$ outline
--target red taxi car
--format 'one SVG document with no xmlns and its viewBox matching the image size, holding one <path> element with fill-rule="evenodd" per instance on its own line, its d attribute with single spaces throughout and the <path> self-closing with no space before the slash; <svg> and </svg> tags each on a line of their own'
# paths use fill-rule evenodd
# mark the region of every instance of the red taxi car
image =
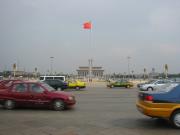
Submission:
<svg viewBox="0 0 180 135">
<path fill-rule="evenodd" d="M 55 110 L 63 110 L 66 108 L 73 106 L 76 102 L 75 98 L 72 94 L 64 92 L 58 91 L 51 87 L 47 84 L 42 82 L 24 81 L 14 81 L 12 85 L 6 88 L 0 88 L 0 104 L 5 107 L 4 108 L 8 109 L 12 109 L 18 106 L 33 107 L 49 107 Z"/>
</svg>

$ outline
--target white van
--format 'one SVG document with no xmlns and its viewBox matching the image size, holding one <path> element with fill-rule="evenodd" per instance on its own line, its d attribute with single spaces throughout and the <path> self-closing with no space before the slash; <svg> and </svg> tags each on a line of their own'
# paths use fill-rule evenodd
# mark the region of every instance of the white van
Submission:
<svg viewBox="0 0 180 135">
<path fill-rule="evenodd" d="M 54 79 L 54 80 L 57 79 L 55 80 L 60 80 L 65 81 L 65 76 L 40 76 L 39 80 L 40 78 L 40 81 L 42 81 Z"/>
</svg>

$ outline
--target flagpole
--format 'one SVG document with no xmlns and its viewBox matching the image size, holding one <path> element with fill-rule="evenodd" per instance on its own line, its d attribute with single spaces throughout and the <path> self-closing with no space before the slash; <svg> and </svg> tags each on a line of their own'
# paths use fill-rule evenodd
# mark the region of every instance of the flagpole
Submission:
<svg viewBox="0 0 180 135">
<path fill-rule="evenodd" d="M 92 30 L 91 21 L 87 21 L 89 22 L 85 22 L 83 25 L 85 30 L 86 29 L 89 30 L 89 48 L 88 46 L 89 50 L 89 59 L 88 57 L 89 68 L 88 81 L 91 82 L 92 80 Z"/>
<path fill-rule="evenodd" d="M 89 65 L 90 63 L 89 68 L 89 80 L 91 83 L 92 79 L 92 60 L 93 62 L 92 57 L 92 28 L 91 26 L 90 30 L 89 34 L 90 32 L 89 36 L 90 42 L 89 40 L 90 44 L 90 51 L 89 49 L 90 55 L 90 60 L 88 61 L 90 61 Z M 90 23 L 91 25 L 91 20 Z"/>
</svg>

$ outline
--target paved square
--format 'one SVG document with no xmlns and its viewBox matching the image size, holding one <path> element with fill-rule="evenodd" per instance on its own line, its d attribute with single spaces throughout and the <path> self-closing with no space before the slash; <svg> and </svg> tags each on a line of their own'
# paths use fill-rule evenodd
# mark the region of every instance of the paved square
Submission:
<svg viewBox="0 0 180 135">
<path fill-rule="evenodd" d="M 76 97 L 77 103 L 73 109 L 62 111 L 60 112 L 51 110 L 43 109 L 25 109 L 5 110 L 0 107 L 0 135 L 141 135 L 139 134 L 148 135 L 169 135 L 167 134 L 175 135 L 179 135 L 179 130 L 174 129 L 170 126 L 168 122 L 154 119 L 144 116 L 138 112 L 135 105 L 137 94 L 137 89 L 135 88 L 130 89 L 122 88 L 118 88 L 110 89 L 105 87 L 105 85 L 89 85 L 86 89 L 77 91 L 70 90 L 67 92 L 72 92 Z"/>
</svg>

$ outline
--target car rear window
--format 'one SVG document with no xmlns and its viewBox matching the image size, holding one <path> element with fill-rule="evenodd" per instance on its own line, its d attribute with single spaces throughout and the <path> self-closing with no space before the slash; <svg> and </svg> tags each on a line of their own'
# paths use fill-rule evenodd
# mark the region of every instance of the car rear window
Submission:
<svg viewBox="0 0 180 135">
<path fill-rule="evenodd" d="M 163 93 L 171 91 L 171 90 L 179 85 L 180 84 L 174 83 L 170 84 L 166 84 L 165 86 L 161 87 L 152 93 Z"/>
</svg>

